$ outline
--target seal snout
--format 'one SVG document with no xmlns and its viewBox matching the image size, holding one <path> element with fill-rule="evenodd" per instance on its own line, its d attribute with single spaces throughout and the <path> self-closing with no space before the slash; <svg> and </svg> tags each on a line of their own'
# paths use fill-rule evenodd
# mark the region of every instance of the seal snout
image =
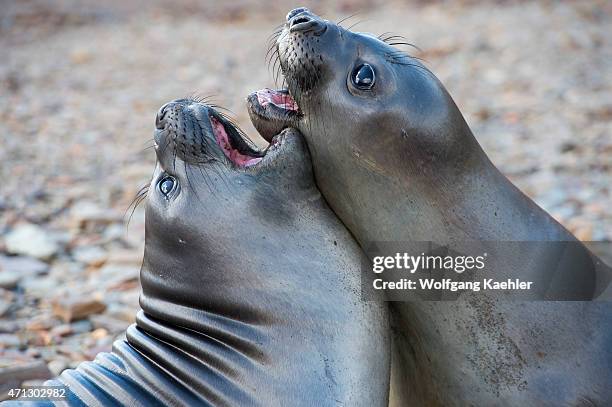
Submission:
<svg viewBox="0 0 612 407">
<path fill-rule="evenodd" d="M 290 11 L 287 15 L 287 25 L 291 33 L 298 32 L 313 32 L 318 35 L 325 31 L 326 27 L 324 22 L 320 18 L 313 14 L 306 7 L 301 7 Z"/>
<path fill-rule="evenodd" d="M 210 106 L 196 99 L 186 98 L 188 99 L 177 99 L 162 106 L 157 113 L 156 120 L 155 142 L 158 156 L 172 155 L 191 163 L 202 163 L 207 162 L 212 158 L 218 161 L 224 156 L 235 165 L 241 167 L 247 167 L 258 163 L 263 155 L 246 136 L 226 115 Z"/>
</svg>

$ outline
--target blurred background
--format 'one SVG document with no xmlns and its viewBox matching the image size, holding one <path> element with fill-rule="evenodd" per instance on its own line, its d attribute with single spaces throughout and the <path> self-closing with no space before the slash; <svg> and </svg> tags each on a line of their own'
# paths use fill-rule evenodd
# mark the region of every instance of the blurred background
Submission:
<svg viewBox="0 0 612 407">
<path fill-rule="evenodd" d="M 128 228 L 129 206 L 139 187 L 147 183 L 154 166 L 154 153 L 150 148 L 156 110 L 166 101 L 190 95 L 212 95 L 215 102 L 232 110 L 240 126 L 261 143 L 250 123 L 244 101 L 248 92 L 275 84 L 265 59 L 267 37 L 290 9 L 301 4 L 335 22 L 356 12 L 344 25 L 377 34 L 390 31 L 404 36 L 423 50 L 417 54 L 449 89 L 478 139 L 495 164 L 525 192 L 582 240 L 612 241 L 612 1 L 559 2 L 346 0 L 261 3 L 249 0 L 224 1 L 153 1 L 0 0 L 0 389 L 25 383 L 35 383 L 106 350 L 134 318 L 138 305 L 138 275 L 144 240 L 143 205 L 136 209 Z"/>
</svg>

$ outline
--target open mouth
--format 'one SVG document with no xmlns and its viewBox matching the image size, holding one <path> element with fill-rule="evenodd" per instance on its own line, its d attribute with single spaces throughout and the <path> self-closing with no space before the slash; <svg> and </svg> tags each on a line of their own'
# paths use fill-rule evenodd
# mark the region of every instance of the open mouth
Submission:
<svg viewBox="0 0 612 407">
<path fill-rule="evenodd" d="M 277 90 L 266 88 L 252 93 L 248 96 L 247 101 L 249 114 L 254 126 L 263 138 L 269 142 L 271 142 L 274 136 L 287 127 L 292 127 L 302 114 L 297 103 L 287 89 Z"/>
<path fill-rule="evenodd" d="M 266 88 L 256 92 L 257 97 L 259 104 L 263 107 L 270 105 L 272 105 L 277 108 L 287 111 L 287 114 L 293 114 L 298 112 L 298 106 L 293 98 L 286 89 L 282 90 L 274 90 Z"/>
<path fill-rule="evenodd" d="M 285 136 L 279 131 L 268 138 L 269 145 L 265 148 L 260 148 L 228 117 L 222 112 L 218 111 L 212 106 L 192 98 L 184 98 L 169 102 L 162 106 L 158 112 L 156 118 L 154 139 L 156 150 L 161 155 L 170 145 L 173 156 L 178 156 L 186 162 L 197 163 L 206 163 L 211 158 L 216 159 L 221 158 L 221 152 L 231 163 L 240 168 L 254 167 L 273 152 L 275 153 L 269 158 L 273 160 L 283 144 Z M 283 97 L 281 93 L 270 92 L 261 101 L 267 106 L 260 109 L 265 109 L 278 104 L 277 108 L 289 111 L 298 109 L 291 97 Z"/>
<path fill-rule="evenodd" d="M 260 162 L 265 154 L 265 151 L 258 150 L 251 141 L 231 124 L 211 112 L 209 116 L 214 136 L 217 143 L 226 157 L 236 165 L 240 167 L 250 167 Z"/>
</svg>

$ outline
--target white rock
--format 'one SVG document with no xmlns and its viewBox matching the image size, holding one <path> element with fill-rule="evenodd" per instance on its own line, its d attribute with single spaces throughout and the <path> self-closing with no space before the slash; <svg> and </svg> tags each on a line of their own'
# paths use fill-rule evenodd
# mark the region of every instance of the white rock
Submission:
<svg viewBox="0 0 612 407">
<path fill-rule="evenodd" d="M 68 368 L 68 363 L 63 359 L 57 359 L 51 361 L 47 364 L 48 368 L 54 376 L 59 376 L 64 369 Z"/>
<path fill-rule="evenodd" d="M 3 317 L 10 308 L 11 305 L 12 304 L 2 299 L 0 299 L 0 317 Z"/>
<path fill-rule="evenodd" d="M 17 272 L 13 271 L 0 271 L 0 288 L 7 289 L 12 289 L 16 287 L 19 282 L 21 278 L 21 274 Z"/>
<path fill-rule="evenodd" d="M 32 257 L 16 256 L 4 256 L 0 255 L 0 271 L 7 271 L 16 272 L 22 275 L 33 275 L 42 274 L 48 271 L 49 265 L 46 263 Z"/>
<path fill-rule="evenodd" d="M 25 292 L 29 295 L 36 297 L 44 297 L 57 293 L 59 281 L 49 276 L 43 277 L 31 277 L 25 278 L 20 282 L 20 286 L 24 288 Z"/>
<path fill-rule="evenodd" d="M 106 251 L 98 247 L 94 246 L 85 246 L 74 249 L 72 254 L 74 259 L 79 262 L 86 264 L 86 265 L 97 266 L 104 264 L 108 257 Z"/>
<path fill-rule="evenodd" d="M 21 224 L 8 233 L 5 239 L 6 250 L 11 253 L 25 255 L 45 260 L 52 258 L 59 250 L 59 246 L 56 241 L 52 239 L 44 229 L 34 224 Z"/>
</svg>

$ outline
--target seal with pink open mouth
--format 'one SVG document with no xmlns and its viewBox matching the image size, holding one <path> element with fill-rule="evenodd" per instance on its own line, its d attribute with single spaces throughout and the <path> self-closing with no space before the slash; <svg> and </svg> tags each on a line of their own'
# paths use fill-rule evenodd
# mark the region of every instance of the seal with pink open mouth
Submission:
<svg viewBox="0 0 612 407">
<path fill-rule="evenodd" d="M 301 7 L 288 12 L 284 24 L 272 35 L 269 53 L 288 91 L 257 91 L 248 98 L 252 122 L 266 140 L 284 126 L 298 129 L 308 144 L 317 186 L 333 210 L 365 250 L 384 242 L 433 242 L 444 247 L 450 242 L 555 242 L 562 246 L 572 242 L 577 251 L 559 263 L 550 252 L 530 243 L 515 256 L 505 256 L 488 249 L 487 277 L 500 280 L 504 274 L 546 282 L 545 298 L 581 301 L 597 298 L 599 282 L 608 283 L 606 270 L 597 271 L 587 249 L 559 223 L 527 197 L 496 168 L 478 142 L 453 99 L 435 75 L 419 59 L 395 47 L 399 44 L 415 48 L 399 35 L 354 32 Z M 605 300 L 591 303 L 513 302 L 486 292 L 481 295 L 468 293 L 455 303 L 395 302 L 392 307 L 394 355 L 391 382 L 394 405 L 488 406 L 493 405 L 612 406 L 612 312 Z M 265 101 L 280 101 L 286 93 L 297 103 L 270 103 Z M 586 259 L 579 267 L 577 259 Z"/>
<path fill-rule="evenodd" d="M 299 132 L 291 127 L 274 136 L 268 148 L 258 150 L 231 120 L 213 106 L 191 99 L 179 99 L 166 104 L 158 111 L 154 133 L 156 163 L 146 196 L 144 257 L 140 275 L 140 311 L 125 337 L 114 344 L 112 353 L 100 353 L 94 362 L 84 362 L 75 369 L 67 369 L 50 385 L 66 387 L 66 406 L 289 406 L 336 405 L 380 407 L 388 406 L 389 358 L 389 318 L 386 304 L 362 300 L 360 286 L 363 255 L 353 238 L 324 201 L 314 182 L 308 149 Z"/>
<path fill-rule="evenodd" d="M 274 136 L 284 129 L 292 126 L 301 115 L 301 113 L 298 105 L 287 89 L 275 90 L 269 88 L 265 88 L 252 93 L 248 96 L 247 101 L 249 114 L 253 124 L 262 137 L 270 143 Z"/>
</svg>

